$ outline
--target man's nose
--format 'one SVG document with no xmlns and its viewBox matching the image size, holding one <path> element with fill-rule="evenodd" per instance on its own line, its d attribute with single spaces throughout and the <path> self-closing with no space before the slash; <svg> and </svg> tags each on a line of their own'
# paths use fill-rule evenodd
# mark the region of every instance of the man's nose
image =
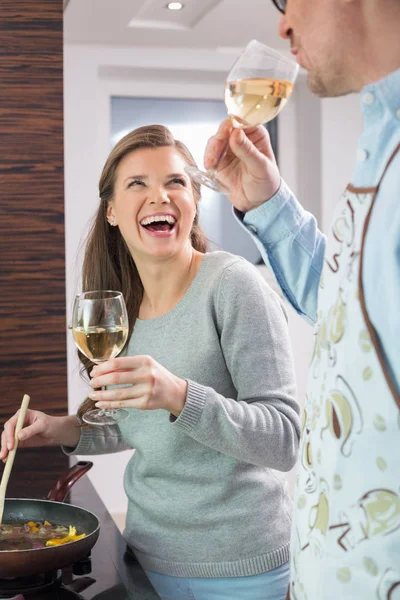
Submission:
<svg viewBox="0 0 400 600">
<path fill-rule="evenodd" d="M 282 14 L 280 18 L 279 24 L 278 27 L 278 33 L 281 38 L 286 39 L 291 39 L 292 35 L 292 29 L 289 24 L 286 14 Z"/>
</svg>

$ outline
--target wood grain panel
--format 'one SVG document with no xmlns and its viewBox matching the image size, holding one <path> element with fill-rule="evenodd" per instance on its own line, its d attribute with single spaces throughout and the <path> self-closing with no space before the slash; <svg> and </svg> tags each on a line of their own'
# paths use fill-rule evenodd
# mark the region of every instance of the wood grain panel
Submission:
<svg viewBox="0 0 400 600">
<path fill-rule="evenodd" d="M 7 497 L 22 498 L 46 498 L 50 490 L 54 487 L 60 476 L 67 472 L 68 468 L 68 457 L 65 456 L 60 448 L 30 448 L 18 450 L 16 456 L 12 472 L 7 490 Z"/>
<path fill-rule="evenodd" d="M 65 293 L 64 190 L 63 171 L 63 0 L 1 0 L 0 7 L 0 329 L 0 388 L 1 392 L 0 424 L 17 409 L 25 392 L 31 396 L 31 407 L 56 414 L 67 413 Z M 56 466 L 66 465 L 67 460 L 61 456 Z"/>
</svg>

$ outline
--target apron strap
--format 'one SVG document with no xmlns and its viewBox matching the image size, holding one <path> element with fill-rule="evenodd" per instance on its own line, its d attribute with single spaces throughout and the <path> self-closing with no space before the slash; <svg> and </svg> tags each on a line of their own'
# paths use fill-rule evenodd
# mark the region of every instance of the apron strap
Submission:
<svg viewBox="0 0 400 600">
<path fill-rule="evenodd" d="M 377 187 L 379 188 L 384 177 L 385 176 L 388 169 L 395 157 L 400 150 L 400 143 L 399 143 L 393 152 L 388 161 L 385 167 Z"/>
<path fill-rule="evenodd" d="M 379 188 L 388 169 L 393 160 L 400 150 L 400 143 L 395 149 L 388 161 L 377 186 L 369 211 L 365 219 L 360 254 L 360 265 L 358 277 L 358 283 L 360 303 L 362 311 L 368 330 L 372 342 L 380 363 L 381 368 L 388 386 L 399 409 L 400 409 L 400 397 L 392 381 L 383 356 L 382 347 L 377 333 L 370 320 L 366 306 L 362 278 L 364 258 L 364 249 L 366 236 L 373 208 Z"/>
</svg>

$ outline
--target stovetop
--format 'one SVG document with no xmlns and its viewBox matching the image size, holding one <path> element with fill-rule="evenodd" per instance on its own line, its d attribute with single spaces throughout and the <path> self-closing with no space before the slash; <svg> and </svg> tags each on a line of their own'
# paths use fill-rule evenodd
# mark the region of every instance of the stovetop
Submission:
<svg viewBox="0 0 400 600">
<path fill-rule="evenodd" d="M 74 600 L 83 599 L 88 596 L 82 595 L 87 591 L 92 598 L 90 588 L 97 585 L 97 581 L 92 575 L 92 566 L 91 555 L 69 567 L 62 570 L 61 569 L 32 576 L 18 578 L 0 579 L 0 600 L 46 600 L 50 599 L 55 600 Z M 122 594 L 121 599 L 127 596 Z"/>
<path fill-rule="evenodd" d="M 106 598 L 125 599 L 129 597 L 122 584 L 116 584 L 111 587 L 107 586 L 98 595 L 95 590 L 99 583 L 92 575 L 91 561 L 89 557 L 67 568 L 24 578 L 0 579 L 0 600 L 82 600 L 86 598 Z"/>
<path fill-rule="evenodd" d="M 0 587 L 0 598 L 17 598 L 23 600 L 160 600 L 132 553 L 128 551 L 124 539 L 90 481 L 86 474 L 72 488 L 66 501 L 91 511 L 98 517 L 100 524 L 100 537 L 91 551 L 91 560 L 86 563 L 82 562 L 56 573 L 56 577 L 61 578 L 57 585 L 34 592 L 23 592 L 22 596 L 17 595 L 21 593 L 19 589 L 5 593 Z M 57 456 L 53 457 L 53 452 L 62 452 L 55 449 L 24 449 L 24 460 L 20 467 L 19 477 L 11 477 L 7 496 L 12 497 L 44 497 L 58 478 L 60 471 L 56 474 L 47 466 L 57 462 Z M 31 488 L 37 485 L 35 495 Z M 35 465 L 39 466 L 35 473 Z M 45 469 L 40 465 L 47 465 Z M 73 458 L 72 463 L 77 461 Z"/>
<path fill-rule="evenodd" d="M 40 600 L 50 598 L 57 600 L 77 600 L 82 597 L 78 592 L 68 588 L 68 583 L 71 583 L 61 570 L 23 578 L 4 579 L 0 579 L 0 599 L 21 600 L 28 598 L 31 600 Z M 91 580 L 89 577 L 85 583 L 84 578 L 79 580 L 82 584 L 81 589 L 85 589 L 86 585 L 90 586 Z"/>
</svg>

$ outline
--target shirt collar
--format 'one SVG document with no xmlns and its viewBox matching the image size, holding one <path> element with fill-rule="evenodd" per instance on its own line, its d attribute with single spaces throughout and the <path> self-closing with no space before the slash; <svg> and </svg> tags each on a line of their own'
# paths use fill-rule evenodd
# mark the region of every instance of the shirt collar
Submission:
<svg viewBox="0 0 400 600">
<path fill-rule="evenodd" d="M 375 121 L 381 117 L 386 108 L 400 124 L 400 68 L 379 81 L 368 85 L 363 88 L 360 95 L 361 101 L 361 105 L 364 116 L 365 124 L 367 125 Z"/>
</svg>

